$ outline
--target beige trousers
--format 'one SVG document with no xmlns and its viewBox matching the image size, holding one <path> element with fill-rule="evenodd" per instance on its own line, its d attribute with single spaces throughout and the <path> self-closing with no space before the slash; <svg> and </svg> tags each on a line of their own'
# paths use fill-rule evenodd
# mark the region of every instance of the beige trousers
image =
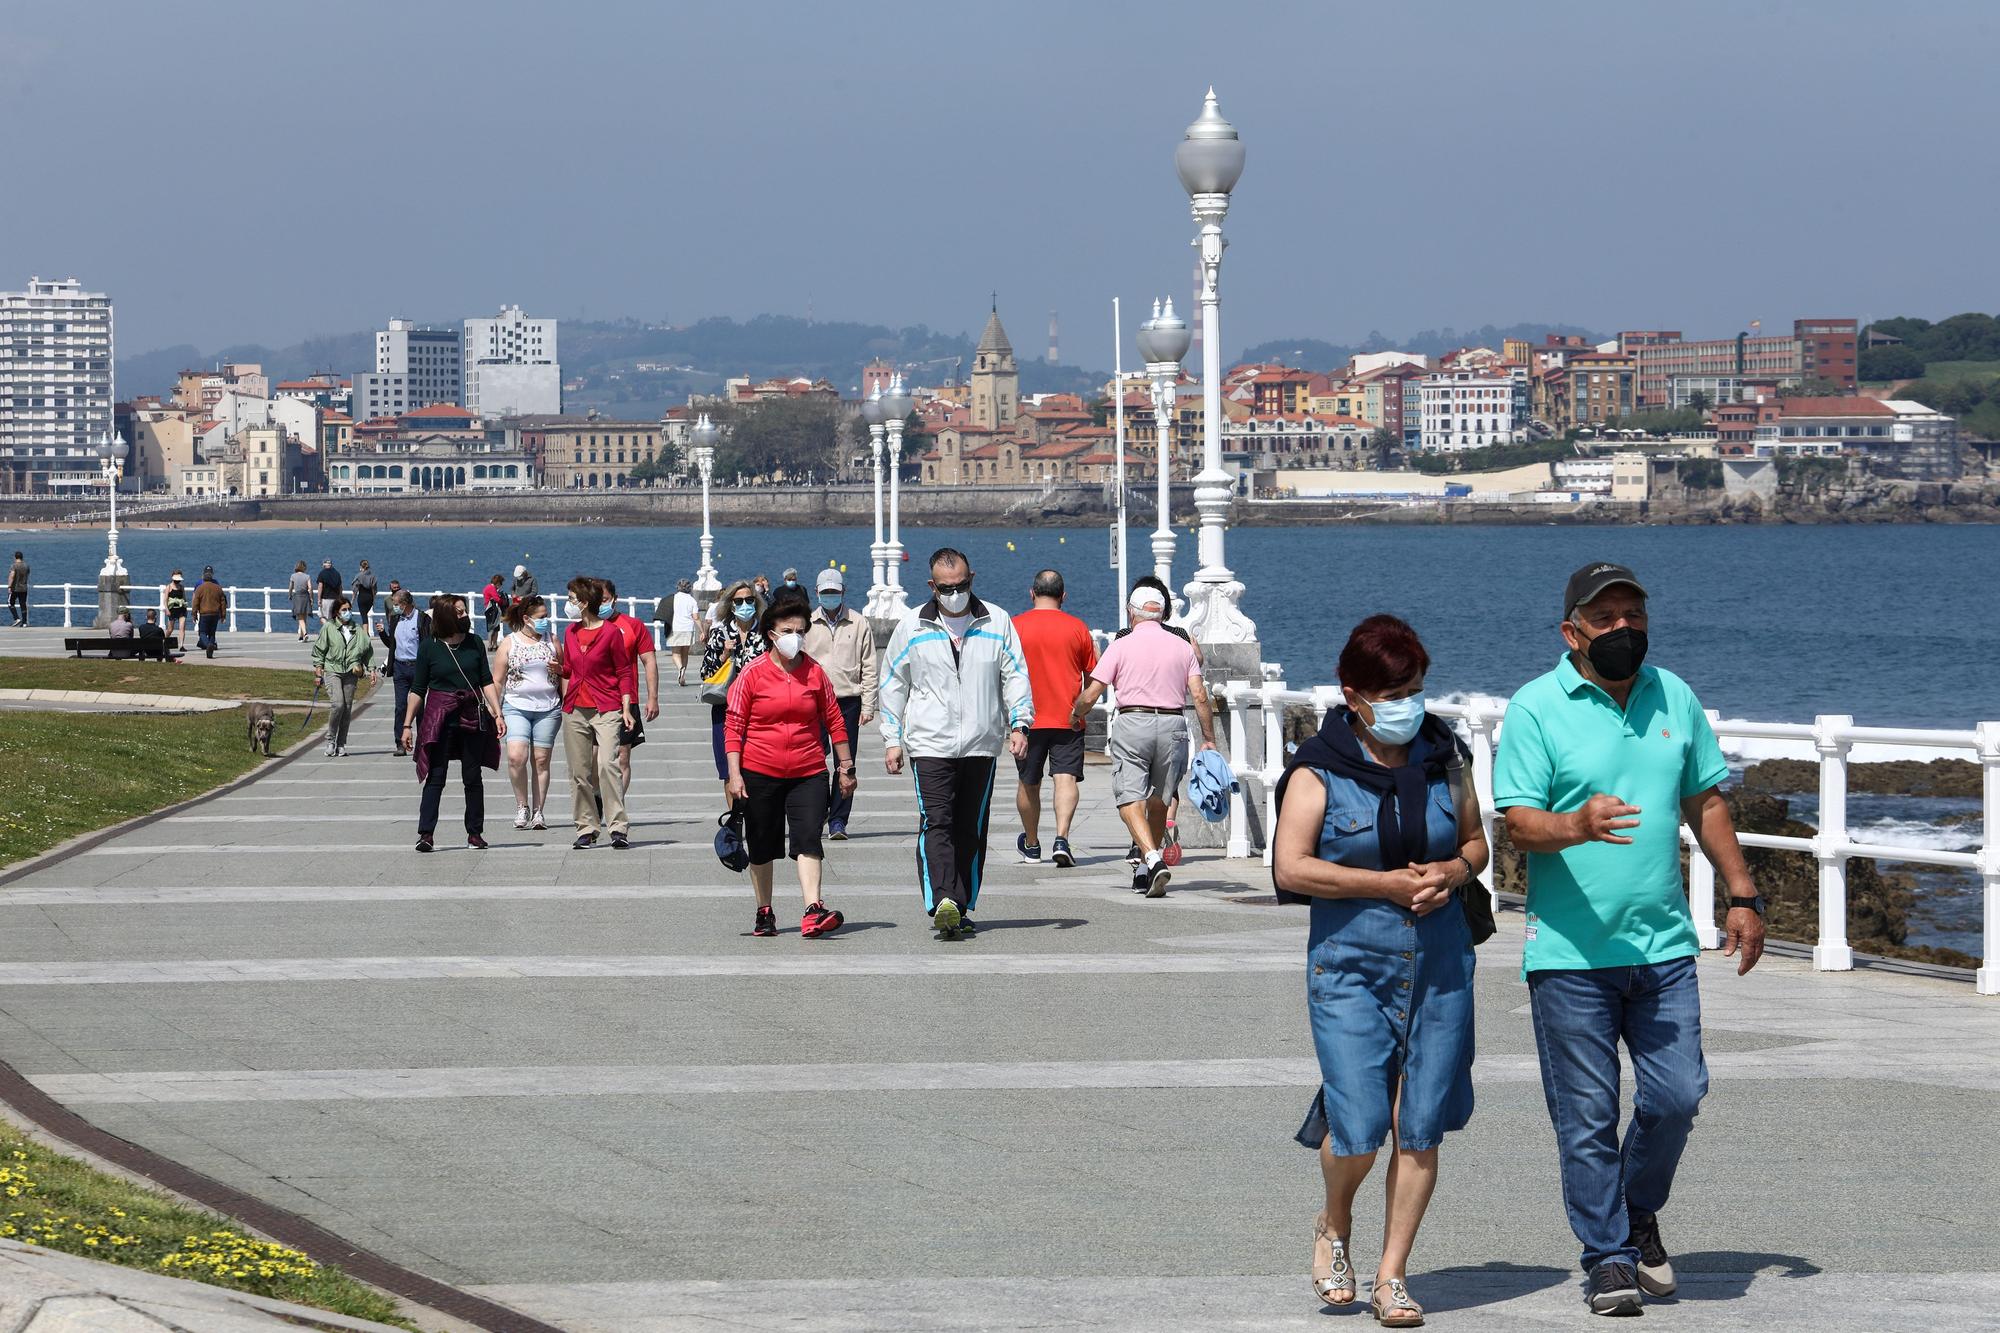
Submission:
<svg viewBox="0 0 2000 1333">
<path fill-rule="evenodd" d="M 622 714 L 616 710 L 604 711 L 582 706 L 563 714 L 561 729 L 572 792 L 573 820 L 579 833 L 598 833 L 598 807 L 601 796 L 604 823 L 612 833 L 628 833 L 625 793 L 616 762 Z"/>
</svg>

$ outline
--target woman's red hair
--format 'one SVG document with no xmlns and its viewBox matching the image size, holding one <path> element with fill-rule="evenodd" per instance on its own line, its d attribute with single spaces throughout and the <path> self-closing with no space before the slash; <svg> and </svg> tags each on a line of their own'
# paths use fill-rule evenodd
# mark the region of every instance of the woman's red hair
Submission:
<svg viewBox="0 0 2000 1333">
<path fill-rule="evenodd" d="M 1416 632 L 1400 618 L 1386 613 L 1367 617 L 1355 627 L 1338 659 L 1337 671 L 1340 684 L 1366 694 L 1377 694 L 1401 686 L 1413 677 L 1429 671 L 1430 659 Z"/>
</svg>

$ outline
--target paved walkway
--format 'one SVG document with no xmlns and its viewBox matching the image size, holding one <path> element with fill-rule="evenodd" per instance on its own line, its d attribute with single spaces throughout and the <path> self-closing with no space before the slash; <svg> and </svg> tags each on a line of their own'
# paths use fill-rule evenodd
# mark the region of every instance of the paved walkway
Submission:
<svg viewBox="0 0 2000 1333">
<path fill-rule="evenodd" d="M 717 808 L 704 709 L 674 689 L 638 760 L 634 850 L 571 852 L 568 831 L 514 832 L 505 780 L 489 781 L 492 851 L 464 849 L 451 794 L 438 855 L 414 854 L 415 780 L 390 750 L 381 696 L 359 717 L 350 758 L 304 757 L 241 790 L 0 888 L 0 1055 L 86 1118 L 404 1262 L 570 1329 L 1315 1328 L 1342 1316 L 1318 1310 L 1306 1278 L 1318 1170 L 1291 1140 L 1317 1075 L 1303 1009 L 1303 912 L 1269 907 L 1262 869 L 1194 855 L 1164 901 L 1129 894 L 1104 770 L 1091 771 L 1075 871 L 1012 864 L 1014 820 L 1003 781 L 978 940 L 935 942 L 915 900 L 908 778 L 886 779 L 869 741 L 853 841 L 830 845 L 827 894 L 850 924 L 824 941 L 798 937 L 796 891 L 780 876 L 781 937 L 751 939 L 748 883 L 718 868 L 708 845 Z M 1686 1280 L 1678 1308 L 1653 1311 L 1679 1328 L 1993 1328 L 2000 1322 L 2000 1249 L 1989 1214 L 2000 1189 L 2000 1006 L 1960 984 L 1866 972 L 1824 977 L 1776 957 L 1742 980 L 1717 957 L 1703 964 L 1713 1089 L 1663 1225 Z M 1518 915 L 1480 952 L 1478 1115 L 1451 1143 L 1410 1281 L 1438 1328 L 1525 1329 L 1584 1319 L 1520 981 Z M 1381 1196 L 1364 1190 L 1356 1250 L 1370 1271 Z"/>
</svg>

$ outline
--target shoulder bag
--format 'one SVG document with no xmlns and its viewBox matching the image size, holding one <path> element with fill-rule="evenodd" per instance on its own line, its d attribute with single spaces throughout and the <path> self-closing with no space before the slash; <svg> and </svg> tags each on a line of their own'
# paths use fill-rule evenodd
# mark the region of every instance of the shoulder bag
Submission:
<svg viewBox="0 0 2000 1333">
<path fill-rule="evenodd" d="M 1492 898 L 1476 875 L 1454 889 L 1454 894 L 1465 915 L 1471 942 L 1475 947 L 1494 936 L 1497 927 L 1492 907 Z M 1460 802 L 1477 801 L 1468 778 L 1463 754 L 1455 756 L 1448 769 L 1453 790 L 1456 814 Z"/>
</svg>

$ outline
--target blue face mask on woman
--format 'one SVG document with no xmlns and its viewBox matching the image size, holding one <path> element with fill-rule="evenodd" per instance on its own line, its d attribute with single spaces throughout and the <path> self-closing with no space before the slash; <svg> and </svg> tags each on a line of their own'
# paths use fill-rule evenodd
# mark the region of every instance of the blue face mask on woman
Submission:
<svg viewBox="0 0 2000 1333">
<path fill-rule="evenodd" d="M 617 613 L 616 602 L 607 602 L 598 607 L 598 615 L 600 619 L 609 619 Z"/>
<path fill-rule="evenodd" d="M 1388 745 L 1400 746 L 1408 743 L 1416 736 L 1422 725 L 1426 709 L 1424 693 L 1420 690 L 1416 694 L 1397 700 L 1369 701 L 1375 719 L 1369 730 L 1376 739 Z"/>
<path fill-rule="evenodd" d="M 344 624 L 352 624 L 354 619 L 352 610 L 344 609 L 339 612 L 339 620 Z"/>
<path fill-rule="evenodd" d="M 746 624 L 752 621 L 756 615 L 756 605 L 755 601 L 739 600 L 732 603 L 732 612 L 735 619 Z"/>
<path fill-rule="evenodd" d="M 539 637 L 547 637 L 551 631 L 551 621 L 547 616 L 536 617 L 531 626 Z"/>
</svg>

